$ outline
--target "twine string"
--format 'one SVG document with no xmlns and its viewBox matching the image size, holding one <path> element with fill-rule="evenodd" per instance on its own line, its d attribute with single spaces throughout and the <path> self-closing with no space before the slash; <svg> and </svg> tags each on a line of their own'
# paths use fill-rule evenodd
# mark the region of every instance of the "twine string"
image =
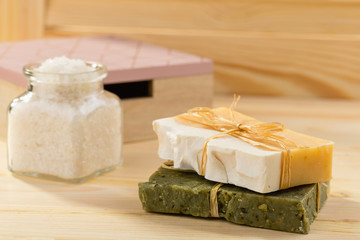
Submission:
<svg viewBox="0 0 360 240">
<path fill-rule="evenodd" d="M 327 195 L 330 191 L 328 183 L 324 182 L 322 183 L 317 183 L 317 194 L 316 199 L 317 197 L 316 201 L 317 199 L 316 204 L 316 212 L 319 213 L 320 209 L 320 202 L 321 198 L 320 200 L 321 194 L 321 186 L 322 186 L 326 187 L 327 191 Z"/>
<path fill-rule="evenodd" d="M 237 138 L 256 147 L 272 151 L 282 151 L 282 163 L 279 189 L 285 189 L 290 187 L 291 178 L 290 167 L 290 149 L 302 147 L 288 138 L 277 134 L 276 133 L 282 132 L 285 128 L 283 124 L 278 122 L 260 122 L 254 119 L 239 121 L 236 118 L 236 113 L 235 108 L 241 96 L 234 96 L 234 100 L 228 109 L 229 113 L 218 112 L 206 107 L 196 107 L 189 110 L 185 113 L 176 117 L 189 123 L 209 129 L 219 131 L 219 133 L 208 138 L 203 145 L 201 158 L 198 164 L 199 174 L 204 176 L 206 171 L 207 159 L 207 147 L 209 142 L 215 139 L 230 136 Z"/>
<path fill-rule="evenodd" d="M 219 218 L 218 203 L 218 199 L 217 194 L 220 187 L 224 185 L 224 183 L 218 183 L 214 185 L 210 191 L 210 209 L 211 217 L 214 217 Z"/>
</svg>

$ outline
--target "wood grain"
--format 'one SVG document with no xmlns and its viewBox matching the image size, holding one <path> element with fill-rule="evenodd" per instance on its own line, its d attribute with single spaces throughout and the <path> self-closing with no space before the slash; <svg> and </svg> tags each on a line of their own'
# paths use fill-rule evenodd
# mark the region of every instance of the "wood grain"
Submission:
<svg viewBox="0 0 360 240">
<path fill-rule="evenodd" d="M 211 58 L 215 61 L 215 93 L 235 93 L 261 95 L 360 99 L 360 89 L 359 70 L 360 54 L 359 50 L 360 1 L 299 1 L 265 1 L 261 0 L 231 1 L 204 1 L 154 0 L 119 1 L 111 0 L 102 1 L 86 0 L 75 1 L 65 0 L 51 0 L 47 11 L 46 28 L 46 36 L 89 34 L 115 34 L 149 42 Z"/>
<path fill-rule="evenodd" d="M 213 0 L 204 1 L 200 0 L 185 1 L 179 0 L 168 1 L 164 0 L 105 0 L 101 1 L 91 0 L 50 0 L 46 23 L 48 27 L 54 27 L 64 25 L 101 26 L 139 28 L 149 29 L 154 28 L 184 31 L 192 30 L 201 32 L 209 30 L 214 33 L 218 30 L 241 32 L 271 32 L 304 33 L 355 34 L 360 33 L 360 0 L 335 1 L 329 0 L 273 0 L 268 1 L 260 0 L 245 0 L 241 1 L 227 0 L 223 1 Z"/>
<path fill-rule="evenodd" d="M 45 0 L 0 0 L 0 41 L 12 41 L 19 40 L 34 39 L 43 37 L 44 29 Z"/>
<path fill-rule="evenodd" d="M 124 144 L 124 165 L 113 171 L 81 184 L 69 184 L 38 179 L 11 175 L 6 168 L 6 144 L 4 140 L 0 140 L 0 239 L 168 239 L 239 239 L 239 237 L 249 239 L 287 239 L 291 238 L 310 239 L 360 239 L 360 167 L 360 130 L 359 126 L 360 118 L 360 101 L 322 100 L 296 99 L 243 96 L 238 106 L 238 110 L 265 121 L 275 120 L 283 122 L 286 126 L 295 130 L 335 141 L 335 151 L 333 165 L 333 177 L 330 197 L 311 228 L 310 235 L 301 235 L 236 225 L 217 219 L 208 219 L 148 213 L 142 210 L 137 194 L 137 182 L 146 181 L 150 174 L 157 169 L 161 162 L 157 157 L 157 141 L 147 141 Z M 232 100 L 232 96 L 216 96 L 214 106 L 227 106 Z"/>
</svg>

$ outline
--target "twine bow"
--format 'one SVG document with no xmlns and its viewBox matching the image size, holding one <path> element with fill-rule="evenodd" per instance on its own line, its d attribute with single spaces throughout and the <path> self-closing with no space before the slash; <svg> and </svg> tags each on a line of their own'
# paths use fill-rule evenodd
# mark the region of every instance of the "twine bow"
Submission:
<svg viewBox="0 0 360 240">
<path fill-rule="evenodd" d="M 283 124 L 278 122 L 260 122 L 254 119 L 239 121 L 236 120 L 235 112 L 235 108 L 241 96 L 234 96 L 234 99 L 228 110 L 228 114 L 221 113 L 206 107 L 196 107 L 191 109 L 186 113 L 177 116 L 177 118 L 202 126 L 203 128 L 212 129 L 220 132 L 218 134 L 214 135 L 207 139 L 203 147 L 201 160 L 199 168 L 200 175 L 205 175 L 207 160 L 207 147 L 209 142 L 214 139 L 228 136 L 232 136 L 252 145 L 266 150 L 277 151 L 282 151 L 282 161 L 280 185 L 280 189 L 288 188 L 290 184 L 290 174 L 289 167 L 290 149 L 300 147 L 299 145 L 284 136 L 278 135 L 276 133 L 283 131 L 285 128 Z"/>
</svg>

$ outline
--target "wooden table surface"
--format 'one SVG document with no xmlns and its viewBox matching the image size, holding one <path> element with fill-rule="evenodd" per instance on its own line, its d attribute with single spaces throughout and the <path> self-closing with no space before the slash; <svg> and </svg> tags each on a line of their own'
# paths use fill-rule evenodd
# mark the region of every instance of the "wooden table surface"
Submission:
<svg viewBox="0 0 360 240">
<path fill-rule="evenodd" d="M 149 213 L 142 210 L 138 196 L 137 183 L 145 180 L 159 167 L 161 161 L 157 157 L 157 140 L 126 144 L 124 150 L 124 163 L 122 167 L 81 184 L 68 184 L 27 177 L 14 176 L 6 169 L 6 139 L 0 139 L 0 239 L 156 239 L 291 239 L 360 239 L 360 102 L 353 102 L 338 100 L 309 100 L 277 98 L 243 97 L 238 106 L 238 110 L 264 121 L 280 121 L 293 130 L 332 140 L 336 143 L 333 165 L 333 177 L 330 197 L 316 220 L 312 225 L 310 234 L 304 235 L 267 230 L 237 225 L 218 219 L 210 219 Z M 214 106 L 228 106 L 233 97 L 217 97 L 214 102 Z"/>
</svg>

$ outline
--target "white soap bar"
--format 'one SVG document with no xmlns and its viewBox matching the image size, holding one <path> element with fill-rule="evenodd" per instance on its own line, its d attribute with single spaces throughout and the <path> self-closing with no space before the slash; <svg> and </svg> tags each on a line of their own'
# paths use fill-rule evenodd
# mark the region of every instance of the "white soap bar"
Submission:
<svg viewBox="0 0 360 240">
<path fill-rule="evenodd" d="M 266 193 L 279 190 L 279 185 L 281 170 L 281 151 L 268 151 L 260 149 L 238 139 L 230 136 L 211 140 L 208 144 L 207 151 L 207 162 L 205 174 L 206 179 L 218 182 L 228 183 L 262 193 Z M 166 118 L 153 121 L 154 129 L 158 136 L 159 142 L 158 154 L 161 159 L 174 161 L 174 167 L 186 170 L 195 170 L 199 175 L 200 171 L 198 165 L 201 161 L 203 147 L 206 140 L 210 137 L 219 133 L 218 131 L 200 128 L 179 124 L 172 118 Z"/>
</svg>

